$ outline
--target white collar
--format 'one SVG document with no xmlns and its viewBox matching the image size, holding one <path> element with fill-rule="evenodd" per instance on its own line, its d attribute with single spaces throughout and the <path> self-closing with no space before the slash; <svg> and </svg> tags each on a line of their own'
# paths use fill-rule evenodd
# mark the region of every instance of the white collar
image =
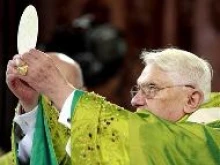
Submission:
<svg viewBox="0 0 220 165">
<path fill-rule="evenodd" d="M 188 119 L 186 120 L 188 121 L 195 122 L 203 124 L 205 124 L 216 121 L 216 120 L 220 120 L 220 107 L 214 107 L 210 108 L 203 108 L 199 109 L 190 115 Z"/>
</svg>

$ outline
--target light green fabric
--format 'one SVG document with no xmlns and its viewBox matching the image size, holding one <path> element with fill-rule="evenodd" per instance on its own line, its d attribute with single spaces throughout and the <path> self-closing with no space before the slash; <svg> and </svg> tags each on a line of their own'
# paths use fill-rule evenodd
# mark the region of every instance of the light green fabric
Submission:
<svg viewBox="0 0 220 165">
<path fill-rule="evenodd" d="M 47 118 L 44 114 L 44 112 L 48 110 L 49 111 L 45 105 L 44 107 L 44 103 L 41 98 L 38 105 L 36 122 L 35 126 L 35 130 L 33 138 L 33 143 L 32 148 L 30 161 L 30 165 L 45 164 L 56 165 L 58 164 L 57 161 L 56 155 L 54 149 L 51 138 L 51 133 L 50 133 L 48 124 Z M 17 154 L 18 150 L 16 145 L 15 144 L 14 133 L 12 133 L 12 149 L 14 153 L 15 157 L 15 164 L 18 165 L 19 165 Z M 14 128 L 13 131 L 11 132 L 14 132 Z"/>
<path fill-rule="evenodd" d="M 42 100 L 43 105 L 43 109 L 44 109 L 43 113 L 44 117 L 48 124 L 48 126 L 50 133 L 50 138 L 52 142 L 52 146 L 53 146 L 57 161 L 59 165 L 69 165 L 70 163 L 70 159 L 66 152 L 65 148 L 68 140 L 70 136 L 70 130 L 58 122 L 59 113 L 57 109 L 54 107 L 49 99 L 45 97 L 44 96 Z"/>
<path fill-rule="evenodd" d="M 61 124 L 57 122 L 58 116 L 59 114 L 57 110 L 46 97 L 42 97 L 44 98 L 39 102 L 37 118 L 35 131 L 34 136 L 31 156 L 31 160 L 30 164 L 33 165 L 43 164 L 56 165 L 67 165 L 71 164 L 70 158 L 69 157 L 66 152 L 65 148 L 67 144 L 67 140 L 69 139 L 70 135 L 70 130 L 66 128 Z M 81 97 L 82 92 L 81 91 L 77 91 L 75 93 L 76 98 L 72 101 L 74 105 L 78 100 L 77 99 Z M 38 158 L 40 157 L 41 159 Z"/>
<path fill-rule="evenodd" d="M 71 146 L 72 153 L 71 162 L 67 155 L 65 149 L 67 141 L 70 136 L 69 130 L 57 122 L 58 116 L 58 111 L 52 106 L 50 101 L 44 97 L 41 102 L 43 109 L 41 118 L 47 131 L 46 137 L 43 141 L 49 139 L 49 143 L 45 143 L 46 147 L 52 147 L 52 153 L 56 158 L 49 156 L 55 160 L 60 164 L 67 165 L 71 164 L 80 165 L 98 164 L 103 165 L 129 165 L 137 164 L 146 165 L 164 165 L 176 164 L 179 165 L 192 165 L 196 164 L 203 165 L 207 165 L 220 164 L 220 136 L 219 131 L 220 125 L 218 121 L 209 126 L 204 126 L 183 121 L 176 123 L 172 123 L 159 119 L 148 112 L 132 113 L 108 102 L 103 98 L 92 93 L 86 93 L 81 96 L 82 93 L 74 98 L 72 112 Z M 220 97 L 219 93 L 215 93 L 209 103 L 203 105 L 203 107 L 211 107 L 215 106 L 220 107 Z M 40 164 L 36 161 L 34 165 Z M 41 150 L 36 150 L 36 152 L 41 152 Z M 42 158 L 38 156 L 38 161 Z M 8 158 L 13 155 L 11 153 Z M 16 151 L 15 146 L 13 151 Z M 48 129 L 50 133 L 48 135 Z"/>
<path fill-rule="evenodd" d="M 71 156 L 72 164 L 81 165 L 95 164 L 110 165 L 135 165 L 139 164 L 144 165 L 215 165 L 220 164 L 220 125 L 217 129 L 212 127 L 188 122 L 181 122 L 173 123 L 160 119 L 146 111 L 139 113 L 132 113 L 108 102 L 103 98 L 94 94 L 89 93 L 85 93 L 80 99 L 75 107 L 71 125 L 72 126 L 71 135 Z"/>
<path fill-rule="evenodd" d="M 36 124 L 36 129 L 34 139 L 33 141 L 33 145 L 31 157 L 31 165 L 43 164 L 58 165 L 70 165 L 71 163 L 70 158 L 67 154 L 65 148 L 68 140 L 70 136 L 70 130 L 68 129 L 58 122 L 58 116 L 59 114 L 57 110 L 46 97 L 43 97 L 43 98 L 40 102 L 38 110 L 38 114 Z M 42 127 L 44 129 L 38 129 Z M 41 157 L 40 161 L 39 157 Z M 42 151 L 39 153 L 37 152 Z"/>
<path fill-rule="evenodd" d="M 49 99 L 43 96 L 44 97 L 40 100 L 38 109 L 36 125 L 35 127 L 36 131 L 34 135 L 32 153 L 31 164 L 33 165 L 46 164 L 55 165 L 53 164 L 66 165 L 70 165 L 71 163 L 70 159 L 66 152 L 65 148 L 67 143 L 67 141 L 70 136 L 70 130 L 65 127 L 61 124 L 58 121 L 59 114 L 56 108 L 54 107 Z M 14 137 L 14 130 L 12 130 L 12 148 L 14 155 L 17 155 L 17 151 L 16 153 L 17 147 L 15 146 Z M 13 163 L 17 165 L 19 164 L 17 160 L 17 159 L 14 159 L 15 163 Z M 15 158 L 18 156 L 14 156 L 14 158 Z"/>
<path fill-rule="evenodd" d="M 210 100 L 208 102 L 201 105 L 200 108 L 205 108 L 216 107 L 220 107 L 220 93 L 218 92 L 213 92 L 212 94 L 211 92 Z"/>
<path fill-rule="evenodd" d="M 12 151 L 9 152 L 1 156 L 0 157 L 0 165 L 13 165 L 14 164 L 13 159 L 13 155 Z"/>
<path fill-rule="evenodd" d="M 30 165 L 35 165 L 40 164 L 44 165 L 48 164 L 53 165 L 58 165 L 57 159 L 55 153 L 52 142 L 51 137 L 51 133 L 50 135 L 48 124 L 43 114 L 43 105 L 41 102 L 38 106 L 38 110 L 37 115 L 35 130 L 33 140 L 32 150 L 31 152 Z"/>
<path fill-rule="evenodd" d="M 12 125 L 12 134 L 11 138 L 12 146 L 12 151 L 13 161 L 15 165 L 19 165 L 18 160 L 17 153 L 18 149 L 17 148 L 17 144 L 15 142 L 14 125 L 14 122 Z"/>
</svg>

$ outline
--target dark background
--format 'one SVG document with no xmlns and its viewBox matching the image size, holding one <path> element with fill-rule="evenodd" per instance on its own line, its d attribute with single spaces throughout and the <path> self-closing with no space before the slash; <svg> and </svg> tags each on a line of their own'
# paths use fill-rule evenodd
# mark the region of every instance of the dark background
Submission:
<svg viewBox="0 0 220 165">
<path fill-rule="evenodd" d="M 16 39 L 18 24 L 21 15 L 25 7 L 32 3 L 37 9 L 39 17 L 39 29 L 38 48 L 45 51 L 59 51 L 67 54 L 72 57 L 81 58 L 80 55 L 75 56 L 74 51 L 79 47 L 84 49 L 83 44 L 79 44 L 80 39 L 76 41 L 76 36 L 72 34 L 72 22 L 81 15 L 90 12 L 97 14 L 100 18 L 99 23 L 108 22 L 118 30 L 126 46 L 126 50 L 123 57 L 116 60 L 110 60 L 102 71 L 92 75 L 85 75 L 90 72 L 86 64 L 84 68 L 86 84 L 89 90 L 93 90 L 106 97 L 111 101 L 132 110 L 130 103 L 129 91 L 131 87 L 135 82 L 143 66 L 139 59 L 139 55 L 143 48 L 150 50 L 169 46 L 173 46 L 193 52 L 207 59 L 214 67 L 213 91 L 220 91 L 220 60 L 219 56 L 220 44 L 220 39 L 219 35 L 220 29 L 220 0 L 128 0 L 91 0 L 15 0 L 0 0 L 0 97 L 0 147 L 6 151 L 10 149 L 10 137 L 11 125 L 17 100 L 8 89 L 5 80 L 5 73 L 8 60 L 12 58 L 17 52 Z M 58 47 L 63 43 L 63 47 Z M 60 31 L 66 33 L 59 33 Z M 72 37 L 68 38 L 71 34 Z"/>
</svg>

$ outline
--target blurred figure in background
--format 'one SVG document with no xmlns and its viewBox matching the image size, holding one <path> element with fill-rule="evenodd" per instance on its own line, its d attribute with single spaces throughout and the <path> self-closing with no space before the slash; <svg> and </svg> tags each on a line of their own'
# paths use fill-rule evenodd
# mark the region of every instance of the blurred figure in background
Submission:
<svg viewBox="0 0 220 165">
<path fill-rule="evenodd" d="M 121 31 L 120 31 L 110 23 L 109 8 L 105 5 L 100 2 L 88 1 L 82 11 L 80 16 L 76 19 L 72 21 L 71 25 L 66 26 L 58 27 L 50 42 L 43 45 L 46 51 L 55 51 L 62 52 L 68 55 L 79 63 L 83 71 L 84 78 L 86 86 L 91 86 L 98 85 L 106 81 L 115 74 L 117 73 L 118 69 L 122 67 L 123 61 L 126 51 L 126 45 L 124 37 Z"/>
</svg>

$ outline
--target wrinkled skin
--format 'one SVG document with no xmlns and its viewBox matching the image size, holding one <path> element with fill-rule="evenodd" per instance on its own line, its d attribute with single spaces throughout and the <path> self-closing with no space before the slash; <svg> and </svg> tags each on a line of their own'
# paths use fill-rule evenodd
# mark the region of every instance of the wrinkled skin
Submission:
<svg viewBox="0 0 220 165">
<path fill-rule="evenodd" d="M 25 110 L 25 111 L 29 111 L 33 109 L 37 104 L 39 95 L 37 91 L 35 90 L 25 82 L 18 78 L 13 74 L 16 73 L 16 68 L 19 64 L 23 63 L 22 62 L 19 57 L 19 55 L 15 55 L 13 59 L 8 62 L 6 74 L 6 82 L 9 88 L 13 93 L 19 100 L 20 104 L 22 105 Z"/>
<path fill-rule="evenodd" d="M 20 99 L 19 97 L 21 93 L 25 96 L 27 102 L 31 102 L 35 99 L 35 95 L 33 98 L 34 91 L 43 94 L 47 96 L 54 102 L 56 107 L 60 109 L 68 96 L 73 90 L 73 88 L 67 81 L 60 72 L 49 55 L 37 50 L 33 49 L 28 52 L 18 56 L 14 57 L 22 61 L 28 65 L 28 70 L 27 75 L 24 76 L 19 74 L 16 69 L 16 62 L 9 61 L 8 65 L 8 69 L 6 74 L 7 76 L 7 83 L 9 87 L 13 92 L 20 100 L 25 100 L 22 98 Z M 31 98 L 31 95 L 33 100 L 27 100 Z M 19 85 L 21 85 L 19 90 L 18 87 Z"/>
</svg>

